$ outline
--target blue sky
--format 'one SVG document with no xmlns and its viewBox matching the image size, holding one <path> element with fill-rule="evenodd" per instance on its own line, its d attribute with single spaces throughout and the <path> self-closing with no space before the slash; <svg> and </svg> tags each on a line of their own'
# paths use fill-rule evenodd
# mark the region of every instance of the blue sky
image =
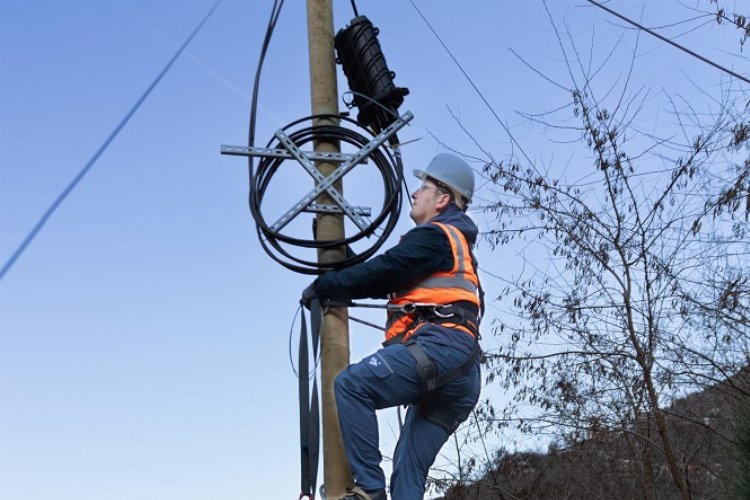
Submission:
<svg viewBox="0 0 750 500">
<path fill-rule="evenodd" d="M 300 292 L 311 279 L 280 267 L 261 251 L 247 206 L 247 172 L 243 159 L 219 155 L 220 144 L 246 144 L 250 91 L 271 1 L 225 1 L 168 74 L 0 283 L 2 344 L 2 498 L 8 500 L 56 500 L 297 498 L 299 490 L 296 381 L 288 357 L 289 332 Z M 0 7 L 0 260 L 5 263 L 52 201 L 95 152 L 211 6 L 211 1 L 2 0 Z M 565 102 L 565 95 L 528 70 L 508 49 L 512 48 L 556 78 L 565 79 L 560 53 L 541 1 L 416 1 L 534 161 L 575 172 L 574 147 L 549 141 L 544 131 L 521 119 L 515 111 L 539 112 Z M 358 1 L 358 7 L 381 31 L 380 40 L 397 84 L 412 90 L 401 109 L 413 111 L 415 119 L 401 136 L 407 170 L 421 167 L 442 149 L 436 138 L 471 156 L 482 154 L 451 116 L 452 112 L 499 160 L 511 155 L 508 137 L 407 1 Z M 261 84 L 257 139 L 264 144 L 278 127 L 310 113 L 304 2 L 287 1 L 267 57 Z M 652 104 L 665 92 L 690 98 L 725 81 L 721 74 L 642 35 L 633 83 L 653 89 Z M 579 1 L 550 1 L 553 18 L 563 20 L 587 53 L 594 33 L 594 61 L 603 59 L 622 30 L 606 14 Z M 688 17 L 669 0 L 650 2 L 618 0 L 608 4 L 653 26 Z M 681 39 L 729 66 L 738 62 L 719 50 L 721 31 L 709 26 Z M 518 247 L 494 252 L 484 246 L 478 250 L 484 269 L 496 274 L 512 273 Z M 352 323 L 352 359 L 357 359 L 378 346 L 379 333 Z M 395 442 L 395 412 L 383 416 L 383 450 L 387 455 Z M 344 185 L 350 201 L 360 205 L 370 186 L 364 180 Z M 335 2 L 336 30 L 352 18 L 349 1 Z M 645 126 L 660 130 L 673 124 L 672 118 L 655 112 L 645 117 Z M 501 284 L 485 275 L 488 298 L 498 295 Z M 391 243 L 411 226 L 404 212 Z M 282 209 L 292 202 L 280 188 L 275 202 Z M 309 180 L 302 175 L 288 187 L 307 190 Z M 620 49 L 627 54 L 636 38 L 628 32 Z M 622 77 L 620 66 L 600 77 L 616 81 Z M 482 227 L 490 223 L 480 211 L 472 214 Z M 485 323 L 486 342 L 491 348 L 490 321 Z M 447 446 L 441 464 L 452 460 Z M 340 73 L 339 94 L 347 89 Z M 480 189 L 479 202 L 492 196 Z"/>
</svg>

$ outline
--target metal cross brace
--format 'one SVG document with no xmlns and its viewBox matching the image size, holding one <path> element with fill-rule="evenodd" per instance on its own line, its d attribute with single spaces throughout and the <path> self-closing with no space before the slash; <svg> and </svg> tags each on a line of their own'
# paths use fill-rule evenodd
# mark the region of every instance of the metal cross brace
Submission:
<svg viewBox="0 0 750 500">
<path fill-rule="evenodd" d="M 266 157 L 282 159 L 297 159 L 288 150 L 281 148 L 271 148 L 253 147 L 229 145 L 221 145 L 221 154 L 231 156 L 243 156 Z M 330 163 L 335 162 L 341 163 L 352 158 L 353 154 L 348 153 L 311 151 L 302 153 L 309 159 L 315 161 L 325 161 Z M 312 213 L 340 214 L 344 212 L 337 205 L 312 203 L 303 210 Z M 355 206 L 351 209 L 356 214 L 368 217 L 371 215 L 371 208 Z M 365 164 L 367 159 L 360 161 L 360 164 Z"/>
<path fill-rule="evenodd" d="M 325 190 L 362 231 L 368 227 L 360 217 L 352 213 L 349 206 L 338 191 L 333 188 L 333 184 L 366 158 L 376 149 L 386 142 L 388 138 L 406 125 L 414 118 L 412 112 L 406 112 L 359 150 L 349 159 L 343 162 L 330 174 L 324 177 L 313 166 L 314 174 L 308 169 L 300 158 L 297 158 L 316 180 L 316 187 L 304 197 L 280 218 L 272 227 L 277 231 L 284 227 L 288 223 Z M 307 164 L 312 165 L 310 161 L 305 159 Z"/>
<path fill-rule="evenodd" d="M 278 140 L 292 155 L 314 179 L 316 183 L 316 188 L 312 193 L 316 193 L 312 198 L 308 195 L 292 207 L 292 209 L 286 212 L 279 221 L 271 225 L 271 229 L 278 232 L 282 228 L 298 214 L 310 205 L 315 198 L 325 190 L 332 199 L 357 226 L 363 232 L 369 224 L 359 215 L 353 211 L 351 206 L 337 190 L 331 184 L 329 188 L 319 188 L 326 182 L 326 177 L 317 169 L 315 165 L 282 130 L 278 130 L 274 135 Z M 332 174 L 338 171 L 342 167 L 340 165 Z"/>
<path fill-rule="evenodd" d="M 270 227 L 273 231 L 278 232 L 302 211 L 309 210 L 314 207 L 317 212 L 326 205 L 314 205 L 313 201 L 325 191 L 341 209 L 354 223 L 362 231 L 366 230 L 368 224 L 359 214 L 369 215 L 369 210 L 351 206 L 333 186 L 336 182 L 357 165 L 366 161 L 367 157 L 376 149 L 386 142 L 389 138 L 413 119 L 412 112 L 406 112 L 354 154 L 315 152 L 309 152 L 301 151 L 297 146 L 283 131 L 279 129 L 274 135 L 285 149 L 257 148 L 249 148 L 237 146 L 222 146 L 221 150 L 222 154 L 248 156 L 263 156 L 297 160 L 316 182 L 315 188 L 296 203 Z M 315 168 L 314 161 L 321 161 L 340 162 L 339 166 L 329 175 L 325 176 Z"/>
<path fill-rule="evenodd" d="M 221 145 L 221 154 L 233 156 L 249 156 L 268 157 L 284 159 L 295 159 L 291 153 L 284 149 L 274 148 L 248 147 L 246 146 Z M 345 153 L 323 152 L 314 152 L 304 152 L 305 156 L 311 160 L 317 161 L 342 162 L 352 158 L 352 154 Z"/>
</svg>

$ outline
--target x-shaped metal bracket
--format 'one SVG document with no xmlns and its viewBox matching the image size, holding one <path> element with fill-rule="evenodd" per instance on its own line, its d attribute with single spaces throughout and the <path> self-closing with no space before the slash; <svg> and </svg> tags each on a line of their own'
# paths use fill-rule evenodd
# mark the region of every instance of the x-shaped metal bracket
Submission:
<svg viewBox="0 0 750 500">
<path fill-rule="evenodd" d="M 314 200 L 325 191 L 334 202 L 353 222 L 362 231 L 367 230 L 368 224 L 361 214 L 369 214 L 368 210 L 350 205 L 341 194 L 335 189 L 334 184 L 359 163 L 364 162 L 371 153 L 383 144 L 394 134 L 412 120 L 413 116 L 412 112 L 407 112 L 370 140 L 367 144 L 353 154 L 310 152 L 301 151 L 297 146 L 283 131 L 279 130 L 274 134 L 283 149 L 253 148 L 243 148 L 235 146 L 222 146 L 221 153 L 225 154 L 249 156 L 268 156 L 282 158 L 296 159 L 315 181 L 315 187 L 269 227 L 277 233 L 302 211 L 328 211 L 320 208 L 312 210 Z M 323 175 L 315 166 L 314 161 L 325 161 L 340 162 L 339 166 L 327 176 Z"/>
</svg>

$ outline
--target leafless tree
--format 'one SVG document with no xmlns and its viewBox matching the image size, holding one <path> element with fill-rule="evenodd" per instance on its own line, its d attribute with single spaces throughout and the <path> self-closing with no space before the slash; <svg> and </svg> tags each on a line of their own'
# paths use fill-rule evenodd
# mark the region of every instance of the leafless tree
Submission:
<svg viewBox="0 0 750 500">
<path fill-rule="evenodd" d="M 483 171 L 496 187 L 496 200 L 485 207 L 488 213 L 495 215 L 499 224 L 485 235 L 493 245 L 513 244 L 523 258 L 523 269 L 510 278 L 500 297 L 514 316 L 496 318 L 495 333 L 505 341 L 499 351 L 488 353 L 491 363 L 490 378 L 515 394 L 511 409 L 503 416 L 515 418 L 523 432 L 552 434 L 556 448 L 566 451 L 601 436 L 616 440 L 644 497 L 657 499 L 666 486 L 682 499 L 713 496 L 726 475 L 701 462 L 701 450 L 714 442 L 725 449 L 732 439 L 725 419 L 692 412 L 674 403 L 694 391 L 710 389 L 723 404 L 750 400 L 746 377 L 750 339 L 750 236 L 747 214 L 748 160 L 741 157 L 750 140 L 748 94 L 726 86 L 703 107 L 671 97 L 666 102 L 680 134 L 663 135 L 638 128 L 638 121 L 653 96 L 647 88 L 630 88 L 634 59 L 618 81 L 603 87 L 563 27 L 553 23 L 569 79 L 553 85 L 567 89 L 570 100 L 549 113 L 526 116 L 547 129 L 585 146 L 586 153 L 575 171 L 585 174 L 572 180 L 551 165 L 543 166 L 530 160 L 489 161 Z M 480 411 L 488 422 L 501 412 L 489 402 Z"/>
</svg>

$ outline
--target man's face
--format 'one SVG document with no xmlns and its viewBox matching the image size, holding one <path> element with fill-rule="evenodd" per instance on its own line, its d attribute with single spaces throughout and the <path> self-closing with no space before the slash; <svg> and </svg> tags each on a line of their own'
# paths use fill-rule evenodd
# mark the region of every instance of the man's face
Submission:
<svg viewBox="0 0 750 500">
<path fill-rule="evenodd" d="M 424 180 L 421 186 L 411 194 L 413 202 L 410 216 L 416 224 L 421 224 L 428 221 L 440 213 L 450 202 L 450 196 L 446 193 L 438 188 L 435 184 L 428 180 Z"/>
</svg>

